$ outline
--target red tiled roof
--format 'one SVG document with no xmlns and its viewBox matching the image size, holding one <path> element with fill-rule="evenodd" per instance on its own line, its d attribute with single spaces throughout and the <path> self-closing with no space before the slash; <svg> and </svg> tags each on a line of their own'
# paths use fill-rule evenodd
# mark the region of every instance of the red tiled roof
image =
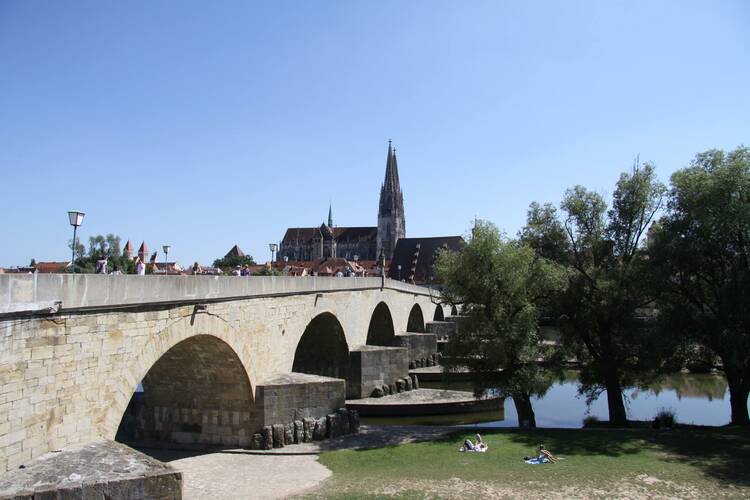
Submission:
<svg viewBox="0 0 750 500">
<path fill-rule="evenodd" d="M 43 273 L 59 273 L 64 272 L 66 268 L 70 267 L 70 262 L 37 262 L 34 267 L 36 270 L 36 272 Z"/>
</svg>

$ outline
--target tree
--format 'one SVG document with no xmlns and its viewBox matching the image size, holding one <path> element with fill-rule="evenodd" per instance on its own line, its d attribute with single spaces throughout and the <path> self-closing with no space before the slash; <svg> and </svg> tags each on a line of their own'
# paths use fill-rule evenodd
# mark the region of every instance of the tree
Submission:
<svg viewBox="0 0 750 500">
<path fill-rule="evenodd" d="M 126 274 L 134 272 L 134 263 L 121 251 L 120 242 L 121 240 L 119 236 L 110 233 L 106 235 L 96 235 L 89 238 L 89 248 L 87 253 L 84 245 L 78 240 L 76 245 L 74 266 L 77 273 L 95 273 L 97 261 L 106 257 L 108 261 L 108 266 L 110 270 L 117 266 Z M 72 240 L 68 246 L 72 249 Z"/>
<path fill-rule="evenodd" d="M 282 272 L 277 269 L 270 267 L 265 267 L 265 266 L 253 274 L 256 276 L 279 276 L 283 274 Z"/>
<path fill-rule="evenodd" d="M 252 266 L 256 265 L 255 261 L 254 261 L 252 256 L 248 255 L 242 256 L 230 256 L 228 255 L 222 258 L 216 259 L 213 263 L 213 267 L 222 268 L 225 272 L 230 271 L 237 266 L 242 266 L 247 265 Z"/>
<path fill-rule="evenodd" d="M 642 240 L 649 225 L 660 208 L 665 188 L 656 178 L 653 165 L 636 166 L 630 173 L 623 173 L 617 183 L 610 211 L 601 195 L 577 185 L 567 191 L 561 204 L 564 217 L 562 223 L 554 220 L 554 213 L 550 206 L 542 212 L 532 204 L 528 225 L 521 233 L 526 240 L 547 242 L 551 245 L 536 244 L 535 249 L 541 255 L 548 254 L 567 266 L 569 283 L 552 304 L 562 335 L 564 345 L 581 363 L 581 391 L 591 401 L 606 389 L 610 424 L 627 425 L 627 417 L 622 393 L 623 387 L 645 383 L 658 374 L 670 349 L 668 342 L 654 334 L 649 321 L 643 321 L 641 309 L 652 303 L 651 289 L 643 284 L 647 275 Z M 560 238 L 560 227 L 568 238 L 564 244 Z M 527 237 L 538 232 L 541 237 L 536 239 Z"/>
<path fill-rule="evenodd" d="M 649 249 L 653 268 L 660 278 L 662 292 L 658 306 L 667 328 L 684 334 L 687 341 L 700 345 L 719 356 L 730 392 L 731 420 L 733 424 L 749 426 L 747 401 L 750 390 L 750 270 L 748 262 L 750 251 L 750 149 L 741 147 L 728 153 L 713 150 L 698 154 L 689 167 L 672 174 L 666 214 L 653 229 Z"/>
<path fill-rule="evenodd" d="M 537 364 L 540 359 L 548 359 L 550 354 L 542 344 L 538 324 L 538 305 L 563 283 L 560 268 L 546 259 L 537 257 L 529 246 L 505 239 L 493 224 L 477 220 L 468 243 L 460 252 L 440 251 L 436 263 L 436 274 L 444 285 L 442 298 L 449 303 L 461 303 L 467 319 L 457 333 L 449 338 L 444 363 L 449 370 L 465 366 L 472 372 L 476 393 L 500 385 L 503 393 L 512 397 L 518 413 L 520 425 L 536 426 L 531 400 L 532 396 L 544 394 L 551 384 L 551 376 Z"/>
</svg>

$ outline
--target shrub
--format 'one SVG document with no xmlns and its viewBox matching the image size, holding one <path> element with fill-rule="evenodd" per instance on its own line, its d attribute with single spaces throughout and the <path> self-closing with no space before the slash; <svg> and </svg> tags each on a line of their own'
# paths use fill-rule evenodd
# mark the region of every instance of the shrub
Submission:
<svg viewBox="0 0 750 500">
<path fill-rule="evenodd" d="M 656 429 L 664 428 L 669 429 L 673 428 L 676 422 L 675 413 L 674 409 L 668 408 L 660 408 L 657 412 L 654 418 L 653 423 L 653 427 Z"/>
<path fill-rule="evenodd" d="M 600 422 L 599 418 L 593 415 L 587 415 L 583 420 L 582 425 L 584 428 L 593 427 L 597 427 Z"/>
</svg>

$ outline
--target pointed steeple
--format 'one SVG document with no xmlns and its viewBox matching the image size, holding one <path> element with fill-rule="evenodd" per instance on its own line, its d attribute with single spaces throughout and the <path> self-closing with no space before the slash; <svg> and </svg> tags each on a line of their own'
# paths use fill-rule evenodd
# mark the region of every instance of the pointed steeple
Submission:
<svg viewBox="0 0 750 500">
<path fill-rule="evenodd" d="M 333 227 L 332 210 L 332 205 L 330 201 L 329 202 L 328 223 L 328 227 Z"/>
<path fill-rule="evenodd" d="M 378 220 L 377 251 L 378 255 L 383 254 L 385 258 L 389 259 L 399 238 L 405 237 L 405 222 L 403 196 L 400 185 L 396 155 L 396 151 L 389 139 L 385 177 L 381 188 L 379 205 Z"/>
</svg>

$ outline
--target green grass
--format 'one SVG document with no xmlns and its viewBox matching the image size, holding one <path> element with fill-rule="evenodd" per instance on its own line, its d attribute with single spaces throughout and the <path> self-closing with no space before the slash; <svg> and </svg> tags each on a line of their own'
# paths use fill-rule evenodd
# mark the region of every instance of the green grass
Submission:
<svg viewBox="0 0 750 500">
<path fill-rule="evenodd" d="M 750 431 L 742 429 L 720 428 L 683 428 L 672 431 L 658 432 L 647 429 L 623 430 L 539 430 L 528 432 L 509 430 L 488 431 L 482 435 L 489 446 L 487 454 L 457 452 L 464 438 L 474 438 L 471 431 L 458 432 L 440 440 L 364 450 L 342 450 L 322 453 L 319 461 L 333 471 L 333 477 L 310 496 L 328 498 L 379 498 L 383 497 L 416 498 L 452 497 L 450 479 L 459 487 L 463 484 L 495 485 L 510 496 L 515 496 L 511 491 L 528 492 L 542 485 L 546 489 L 577 488 L 569 491 L 589 491 L 593 497 L 597 491 L 610 492 L 615 483 L 628 487 L 631 483 L 647 495 L 659 493 L 699 498 L 718 497 L 750 497 Z M 532 454 L 540 442 L 563 459 L 558 464 L 526 465 L 521 458 Z"/>
</svg>

